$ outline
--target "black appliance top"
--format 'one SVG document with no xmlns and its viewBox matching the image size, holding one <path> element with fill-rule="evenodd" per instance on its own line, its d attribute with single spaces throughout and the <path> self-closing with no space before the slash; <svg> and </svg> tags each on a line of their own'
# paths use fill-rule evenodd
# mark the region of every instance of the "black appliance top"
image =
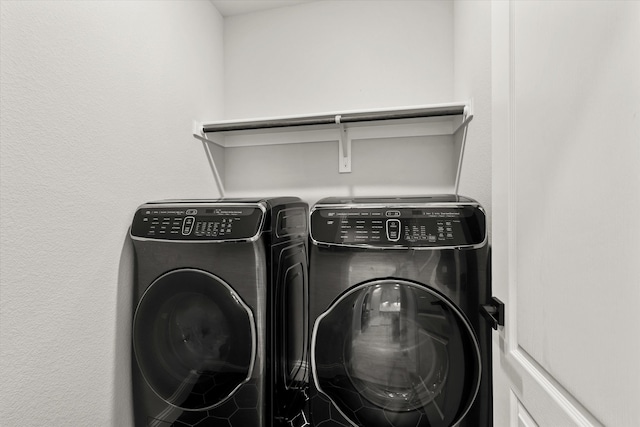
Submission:
<svg viewBox="0 0 640 427">
<path fill-rule="evenodd" d="M 297 197 L 274 197 L 252 198 L 248 197 L 246 198 L 229 198 L 207 199 L 170 199 L 146 202 L 145 205 L 150 205 L 161 204 L 165 205 L 170 204 L 199 204 L 204 203 L 208 204 L 223 203 L 227 204 L 231 203 L 246 204 L 255 204 L 262 203 L 269 207 L 274 207 L 287 204 L 301 202 L 301 199 Z"/>
<path fill-rule="evenodd" d="M 278 197 L 280 198 L 207 199 L 165 200 L 146 203 L 139 207 L 135 213 L 130 232 L 133 239 L 140 240 L 203 241 L 252 241 L 257 240 L 262 232 L 269 227 L 267 215 L 270 209 L 295 203 L 301 203 L 300 198 L 290 197 Z M 284 216 L 282 221 L 288 217 Z"/>
<path fill-rule="evenodd" d="M 435 203 L 477 203 L 475 200 L 462 196 L 450 194 L 442 195 L 405 196 L 404 196 L 358 197 L 330 197 L 324 198 L 318 201 L 314 206 L 327 205 L 349 205 L 372 204 L 412 204 Z"/>
<path fill-rule="evenodd" d="M 387 249 L 418 248 L 422 249 L 439 248 L 462 248 L 477 247 L 486 243 L 487 236 L 485 212 L 476 201 L 465 197 L 450 195 L 416 197 L 340 198 L 334 197 L 322 199 L 312 208 L 310 221 L 311 239 L 314 244 L 334 246 L 361 247 L 376 249 Z"/>
</svg>

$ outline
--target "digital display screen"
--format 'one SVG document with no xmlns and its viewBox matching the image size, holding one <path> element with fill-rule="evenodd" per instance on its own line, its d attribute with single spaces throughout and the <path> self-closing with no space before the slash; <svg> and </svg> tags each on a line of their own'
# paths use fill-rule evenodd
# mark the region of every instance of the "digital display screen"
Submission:
<svg viewBox="0 0 640 427">
<path fill-rule="evenodd" d="M 308 213 L 307 209 L 301 208 L 291 208 L 289 209 L 285 209 L 278 212 L 277 229 L 277 236 L 280 237 L 307 234 L 307 219 Z"/>
</svg>

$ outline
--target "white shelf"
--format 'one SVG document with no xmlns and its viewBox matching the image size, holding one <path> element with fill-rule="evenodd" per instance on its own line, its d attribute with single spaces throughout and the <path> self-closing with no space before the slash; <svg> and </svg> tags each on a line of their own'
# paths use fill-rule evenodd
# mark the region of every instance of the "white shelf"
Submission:
<svg viewBox="0 0 640 427">
<path fill-rule="evenodd" d="M 380 139 L 442 135 L 452 135 L 467 126 L 473 115 L 472 102 L 456 102 L 454 103 L 426 105 L 381 109 L 364 110 L 250 119 L 214 121 L 199 123 L 194 123 L 193 136 L 208 143 L 212 143 L 224 148 L 337 141 L 339 145 L 338 169 L 340 173 L 351 173 L 351 144 L 353 140 Z M 457 174 L 461 165 L 464 148 L 462 143 Z M 217 176 L 219 188 L 223 190 L 222 183 Z"/>
</svg>

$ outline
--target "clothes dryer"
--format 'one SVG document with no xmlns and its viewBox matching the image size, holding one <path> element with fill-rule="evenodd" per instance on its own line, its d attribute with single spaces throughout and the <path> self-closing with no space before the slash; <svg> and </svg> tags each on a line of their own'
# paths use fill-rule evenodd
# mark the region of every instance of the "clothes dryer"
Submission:
<svg viewBox="0 0 640 427">
<path fill-rule="evenodd" d="M 433 196 L 435 197 L 322 199 L 312 208 L 310 218 L 310 279 L 312 332 L 311 359 L 313 377 L 310 406 L 312 424 L 316 426 L 417 427 L 437 427 L 462 426 L 487 427 L 492 425 L 491 328 L 480 314 L 480 305 L 490 303 L 489 258 L 485 213 L 477 201 L 457 196 Z"/>
<path fill-rule="evenodd" d="M 153 202 L 142 205 L 136 212 L 130 232 L 135 249 L 136 269 L 132 339 L 132 374 L 135 426 L 273 426 L 290 424 L 302 411 L 306 394 L 306 362 L 308 343 L 297 318 L 307 314 L 307 235 L 308 205 L 297 198 L 273 198 L 269 199 L 184 200 Z"/>
</svg>

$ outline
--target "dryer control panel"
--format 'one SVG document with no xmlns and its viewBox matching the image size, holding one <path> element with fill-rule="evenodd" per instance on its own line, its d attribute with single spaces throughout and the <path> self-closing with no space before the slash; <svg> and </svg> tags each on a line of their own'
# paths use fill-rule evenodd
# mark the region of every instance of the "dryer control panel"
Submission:
<svg viewBox="0 0 640 427">
<path fill-rule="evenodd" d="M 353 246 L 393 247 L 451 247 L 472 246 L 482 244 L 485 240 L 486 229 L 484 212 L 476 206 L 469 205 L 448 206 L 383 207 L 323 207 L 315 209 L 311 216 L 311 237 L 314 242 L 336 245 Z"/>
<path fill-rule="evenodd" d="M 151 204 L 140 207 L 134 217 L 131 229 L 131 237 L 136 238 L 188 241 L 211 240 L 225 241 L 234 240 L 251 240 L 259 236 L 264 219 L 264 211 L 260 206 L 204 204 L 192 205 L 155 205 Z"/>
</svg>

